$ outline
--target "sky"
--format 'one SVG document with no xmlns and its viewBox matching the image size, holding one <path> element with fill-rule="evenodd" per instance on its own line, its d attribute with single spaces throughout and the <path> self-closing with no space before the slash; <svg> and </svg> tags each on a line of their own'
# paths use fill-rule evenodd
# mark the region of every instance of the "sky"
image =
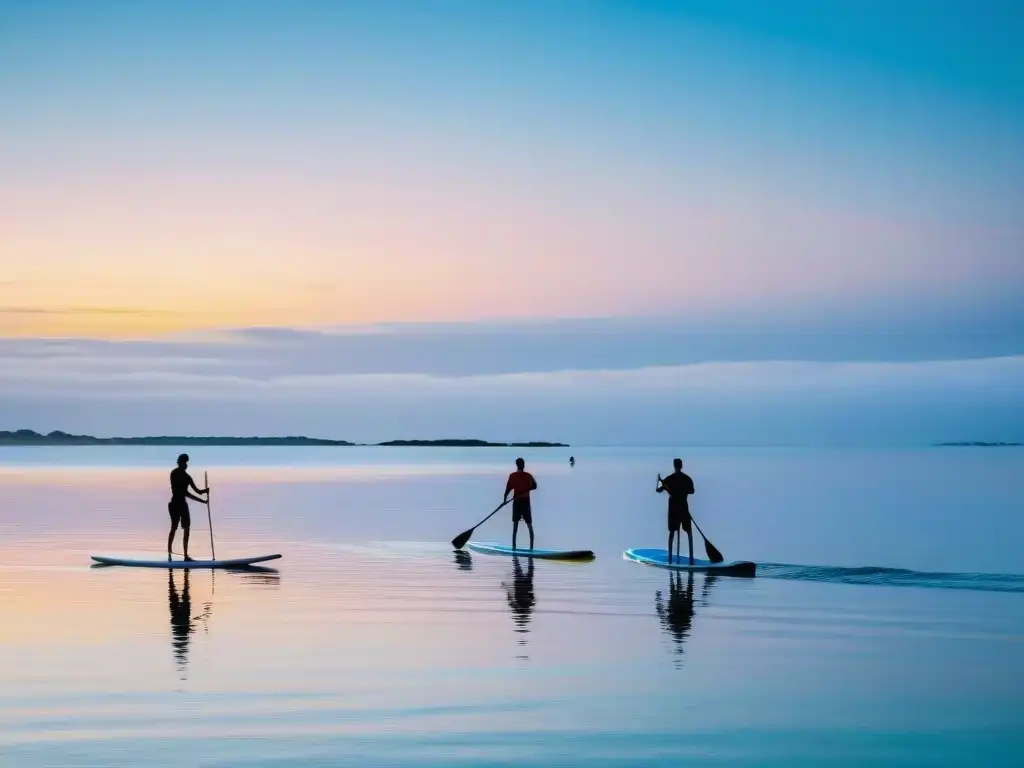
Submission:
<svg viewBox="0 0 1024 768">
<path fill-rule="evenodd" d="M 605 444 L 915 442 L 949 439 L 1024 439 L 1024 54 L 1024 8 L 1013 2 L 835 0 L 831 2 L 406 2 L 11 2 L 0 13 L 0 427 L 116 433 L 302 433 L 356 440 L 449 436 L 583 441 Z"/>
</svg>

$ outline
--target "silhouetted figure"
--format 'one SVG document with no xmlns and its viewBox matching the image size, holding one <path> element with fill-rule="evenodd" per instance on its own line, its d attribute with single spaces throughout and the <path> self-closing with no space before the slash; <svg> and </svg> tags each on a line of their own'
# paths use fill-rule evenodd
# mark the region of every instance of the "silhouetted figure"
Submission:
<svg viewBox="0 0 1024 768">
<path fill-rule="evenodd" d="M 173 648 L 179 671 L 184 672 L 187 665 L 187 657 L 189 641 L 189 636 L 194 630 L 191 614 L 191 604 L 189 586 L 189 569 L 184 569 L 184 582 L 181 596 L 177 592 L 172 569 L 168 568 L 168 596 Z"/>
<path fill-rule="evenodd" d="M 664 479 L 658 474 L 658 484 L 656 490 L 659 494 L 664 491 L 669 492 L 668 511 L 668 562 L 672 564 L 673 541 L 678 530 L 684 530 L 688 536 L 689 554 L 689 564 L 693 566 L 693 540 L 691 526 L 691 520 L 688 504 L 688 495 L 695 493 L 693 481 L 688 475 L 682 472 L 683 461 L 677 457 L 673 462 L 675 471 Z M 677 545 L 677 561 L 678 557 L 678 543 Z"/>
<path fill-rule="evenodd" d="M 472 570 L 472 560 L 469 552 L 462 550 L 454 550 L 454 558 L 457 565 L 460 570 L 468 571 Z"/>
<path fill-rule="evenodd" d="M 525 464 L 524 458 L 516 458 L 517 471 L 510 474 L 507 483 L 503 500 L 507 501 L 509 494 L 513 493 L 512 510 L 513 525 L 512 546 L 515 550 L 519 521 L 523 520 L 528 527 L 530 539 L 530 549 L 534 549 L 534 530 L 532 524 L 532 515 L 530 499 L 530 492 L 536 489 L 537 485 L 533 476 L 524 470 Z"/>
<path fill-rule="evenodd" d="M 536 601 L 534 591 L 534 565 L 533 558 L 527 558 L 527 569 L 524 573 L 519 557 L 513 556 L 513 580 L 512 585 L 504 584 L 508 603 L 516 626 L 515 632 L 525 634 L 529 632 L 528 627 Z M 526 645 L 526 637 L 520 639 L 519 644 Z"/>
<path fill-rule="evenodd" d="M 190 487 L 200 494 L 208 494 L 208 489 L 199 490 L 186 470 L 189 459 L 188 454 L 180 454 L 177 460 L 177 467 L 170 472 L 171 498 L 168 504 L 168 509 L 171 521 L 171 525 L 167 544 L 168 560 L 171 559 L 173 542 L 176 531 L 180 523 L 183 531 L 183 548 L 184 560 L 189 561 L 194 560 L 188 556 L 188 546 L 190 530 L 190 515 L 187 499 L 192 499 L 201 503 L 206 501 L 188 492 Z"/>
<path fill-rule="evenodd" d="M 570 456 L 569 461 L 570 467 L 574 467 L 575 463 L 575 459 L 574 456 Z"/>
</svg>

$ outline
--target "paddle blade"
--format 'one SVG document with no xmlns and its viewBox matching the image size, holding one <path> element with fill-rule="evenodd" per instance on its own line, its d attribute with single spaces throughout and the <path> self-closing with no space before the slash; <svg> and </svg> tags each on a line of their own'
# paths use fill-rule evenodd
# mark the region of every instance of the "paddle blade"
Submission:
<svg viewBox="0 0 1024 768">
<path fill-rule="evenodd" d="M 455 549 L 462 549 L 468 541 L 476 527 L 481 526 L 502 508 L 510 502 L 511 498 L 503 501 L 500 505 L 485 518 L 474 527 L 464 532 L 452 540 L 452 544 Z"/>
<path fill-rule="evenodd" d="M 717 550 L 710 541 L 705 538 L 704 540 L 706 553 L 710 562 L 715 563 L 723 562 L 724 558 L 722 554 Z"/>
</svg>

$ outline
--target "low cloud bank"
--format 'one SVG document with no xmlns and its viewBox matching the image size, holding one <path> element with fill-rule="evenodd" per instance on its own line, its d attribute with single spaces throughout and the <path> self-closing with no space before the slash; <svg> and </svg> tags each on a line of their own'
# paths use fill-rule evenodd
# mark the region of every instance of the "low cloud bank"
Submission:
<svg viewBox="0 0 1024 768">
<path fill-rule="evenodd" d="M 364 441 L 404 438 L 476 437 L 499 440 L 560 440 L 580 444 L 633 445 L 699 444 L 910 445 L 949 440 L 1024 440 L 1024 356 L 904 362 L 769 360 L 493 373 L 346 372 L 345 365 L 293 366 L 279 348 L 296 342 L 256 338 L 246 343 L 247 355 L 235 359 L 219 354 L 223 345 L 78 342 L 4 342 L 0 347 L 0 428 L 63 429 L 99 435 L 182 434 L 296 434 Z"/>
</svg>

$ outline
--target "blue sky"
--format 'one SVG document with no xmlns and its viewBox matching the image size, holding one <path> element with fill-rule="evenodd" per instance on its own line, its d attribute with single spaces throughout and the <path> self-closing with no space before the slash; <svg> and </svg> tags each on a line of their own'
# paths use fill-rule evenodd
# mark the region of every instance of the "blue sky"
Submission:
<svg viewBox="0 0 1024 768">
<path fill-rule="evenodd" d="M 86 429 L 102 434 L 173 430 L 204 407 L 230 432 L 324 430 L 356 440 L 452 431 L 492 436 L 514 427 L 530 436 L 563 413 L 555 438 L 634 442 L 676 439 L 652 415 L 680 398 L 656 369 L 673 369 L 680 390 L 720 388 L 690 432 L 745 441 L 923 440 L 1014 436 L 1019 429 L 1019 369 L 1002 361 L 1024 354 L 1024 115 L 1024 9 L 1008 2 L 723 2 L 26 3 L 0 6 L 0 349 L 9 377 L 0 427 Z M 377 381 L 336 379 L 371 374 L 432 377 L 451 387 L 479 386 L 472 409 L 413 378 L 389 380 L 436 419 L 415 419 L 371 398 L 336 421 L 319 420 L 290 394 L 295 386 L 354 392 Z M 708 364 L 750 364 L 790 395 L 764 399 L 745 386 Z M 517 423 L 494 375 L 543 374 L 520 382 Z M 280 406 L 243 408 L 234 389 L 255 383 Z M 148 377 L 156 369 L 178 384 L 154 399 Z M 564 382 L 573 384 L 589 394 L 566 406 Z M 121 393 L 118 403 L 91 399 L 107 386 Z M 809 408 L 804 383 L 812 384 L 822 407 Z M 232 378 L 206 379 L 216 364 Z M 599 371 L 619 371 L 610 390 Z M 856 419 L 869 404 L 882 416 Z M 927 385 L 912 369 L 941 379 Z M 870 381 L 855 398 L 853 381 Z"/>
</svg>

